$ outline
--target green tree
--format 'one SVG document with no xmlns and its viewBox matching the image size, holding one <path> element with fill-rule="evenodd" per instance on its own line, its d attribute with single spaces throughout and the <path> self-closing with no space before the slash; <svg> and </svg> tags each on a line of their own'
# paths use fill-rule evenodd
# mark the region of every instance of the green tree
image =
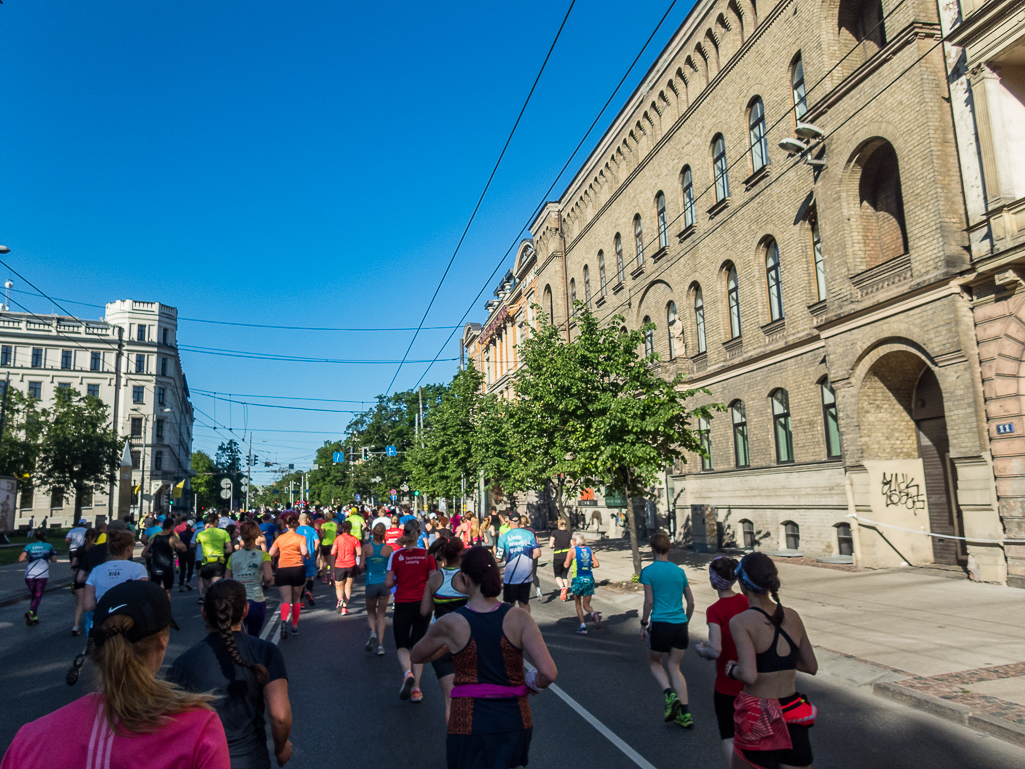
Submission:
<svg viewBox="0 0 1025 769">
<path fill-rule="evenodd" d="M 243 457 L 238 442 L 232 439 L 219 445 L 215 455 L 214 462 L 219 478 L 229 478 L 232 482 L 232 497 L 227 502 L 227 507 L 234 508 L 234 501 L 239 499 L 243 496 L 241 492 L 241 480 L 243 476 Z M 216 504 L 223 502 L 218 495 Z"/>
<path fill-rule="evenodd" d="M 43 426 L 43 416 L 38 408 L 38 400 L 29 396 L 14 388 L 8 386 L 6 402 L 3 417 L 3 434 L 0 443 L 0 475 L 8 475 L 16 477 L 20 483 L 24 483 L 25 479 L 31 476 L 35 468 Z"/>
<path fill-rule="evenodd" d="M 514 412 L 519 408 L 517 403 L 490 394 L 479 397 L 474 411 L 472 438 L 474 479 L 481 473 L 490 488 L 500 488 L 504 494 L 512 496 L 531 487 L 522 474 L 518 473 L 513 446 L 514 440 L 513 428 L 516 423 Z"/>
<path fill-rule="evenodd" d="M 193 451 L 191 458 L 191 465 L 192 471 L 191 488 L 197 502 L 198 509 L 203 510 L 217 507 L 219 499 L 218 494 L 219 490 L 217 476 L 218 471 L 213 459 L 204 451 Z"/>
<path fill-rule="evenodd" d="M 517 445 L 527 444 L 527 451 L 536 451 L 543 459 L 534 466 L 535 473 L 546 463 L 551 474 L 563 474 L 571 488 L 600 487 L 626 494 L 628 527 L 635 573 L 640 571 L 641 563 L 632 498 L 643 495 L 667 466 L 685 457 L 685 452 L 703 453 L 698 435 L 692 426 L 698 418 L 711 418 L 714 411 L 724 410 L 720 403 L 688 409 L 686 401 L 702 390 L 682 389 L 683 375 L 667 379 L 658 373 L 658 355 L 643 356 L 644 334 L 654 329 L 654 323 L 634 331 L 625 331 L 623 316 L 614 316 L 605 327 L 578 301 L 575 337 L 566 343 L 552 326 L 545 325 L 519 347 L 524 365 L 518 375 L 516 385 L 522 411 L 517 420 L 518 429 L 532 432 L 529 440 L 518 433 Z"/>
<path fill-rule="evenodd" d="M 35 477 L 39 484 L 62 491 L 65 499 L 73 497 L 75 504 L 75 519 L 80 518 L 83 496 L 104 489 L 117 478 L 121 457 L 121 442 L 109 424 L 106 405 L 97 398 L 84 396 L 71 388 L 57 388 L 54 393 L 52 405 L 42 413 L 44 424 L 40 438 Z"/>
</svg>

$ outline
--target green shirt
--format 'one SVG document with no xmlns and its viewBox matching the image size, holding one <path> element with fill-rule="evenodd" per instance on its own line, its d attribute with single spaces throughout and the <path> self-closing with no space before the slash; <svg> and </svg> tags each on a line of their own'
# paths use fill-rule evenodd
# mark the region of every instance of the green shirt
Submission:
<svg viewBox="0 0 1025 769">
<path fill-rule="evenodd" d="M 653 608 L 650 616 L 651 622 L 684 623 L 688 622 L 684 602 L 684 596 L 688 581 L 683 569 L 668 561 L 656 561 L 642 569 L 640 576 L 640 584 L 651 586 L 653 597 Z"/>
<path fill-rule="evenodd" d="M 207 528 L 197 534 L 196 539 L 202 548 L 204 563 L 224 562 L 226 557 L 225 554 L 225 545 L 230 544 L 230 537 L 226 531 L 216 527 Z"/>
<path fill-rule="evenodd" d="M 328 546 L 332 545 L 337 536 L 338 524 L 334 521 L 325 521 L 321 527 L 321 544 L 324 546 Z"/>
<path fill-rule="evenodd" d="M 352 524 L 351 534 L 358 540 L 362 541 L 363 537 L 363 530 L 365 525 L 365 521 L 363 517 L 354 513 L 346 519 Z"/>
</svg>

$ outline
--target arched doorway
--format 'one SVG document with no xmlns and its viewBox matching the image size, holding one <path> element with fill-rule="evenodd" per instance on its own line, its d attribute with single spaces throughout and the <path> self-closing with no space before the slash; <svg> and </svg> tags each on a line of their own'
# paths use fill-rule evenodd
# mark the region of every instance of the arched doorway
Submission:
<svg viewBox="0 0 1025 769">
<path fill-rule="evenodd" d="M 963 529 L 952 491 L 954 487 L 942 391 L 936 375 L 920 356 L 908 350 L 896 350 L 885 354 L 874 362 L 862 381 L 859 398 L 859 416 L 863 457 L 869 460 L 900 460 L 921 459 L 924 473 L 922 481 L 927 502 L 929 531 L 957 537 Z M 965 562 L 964 544 L 953 540 L 930 538 L 933 563 L 952 565 Z M 903 497 L 900 505 L 910 507 Z"/>
</svg>

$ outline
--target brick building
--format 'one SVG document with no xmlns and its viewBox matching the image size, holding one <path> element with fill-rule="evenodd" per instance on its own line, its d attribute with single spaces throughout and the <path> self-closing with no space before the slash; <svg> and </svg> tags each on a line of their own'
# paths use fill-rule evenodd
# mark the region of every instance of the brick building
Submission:
<svg viewBox="0 0 1025 769">
<path fill-rule="evenodd" d="M 681 540 L 689 536 L 692 505 L 713 506 L 725 541 L 785 553 L 851 555 L 863 565 L 971 564 L 986 581 L 1005 582 L 1007 561 L 1001 544 L 960 544 L 941 535 L 1001 539 L 1002 529 L 997 507 L 971 301 L 962 280 L 971 265 L 938 10 L 929 0 L 787 0 L 774 4 L 737 0 L 699 1 L 558 200 L 549 202 L 530 226 L 541 309 L 573 335 L 574 323 L 566 309 L 583 300 L 603 320 L 619 314 L 635 329 L 649 319 L 657 325 L 645 344 L 667 376 L 680 371 L 729 409 L 700 430 L 711 459 L 695 456 L 671 469 L 647 501 L 649 523 L 668 527 Z"/>
</svg>

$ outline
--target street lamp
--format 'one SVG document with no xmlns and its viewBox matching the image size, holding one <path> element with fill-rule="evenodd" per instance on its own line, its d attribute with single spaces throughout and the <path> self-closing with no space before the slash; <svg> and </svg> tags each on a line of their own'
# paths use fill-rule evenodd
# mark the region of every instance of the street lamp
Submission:
<svg viewBox="0 0 1025 769">
<path fill-rule="evenodd" d="M 10 248 L 4 245 L 0 245 L 0 254 L 6 254 L 10 253 Z"/>
</svg>

